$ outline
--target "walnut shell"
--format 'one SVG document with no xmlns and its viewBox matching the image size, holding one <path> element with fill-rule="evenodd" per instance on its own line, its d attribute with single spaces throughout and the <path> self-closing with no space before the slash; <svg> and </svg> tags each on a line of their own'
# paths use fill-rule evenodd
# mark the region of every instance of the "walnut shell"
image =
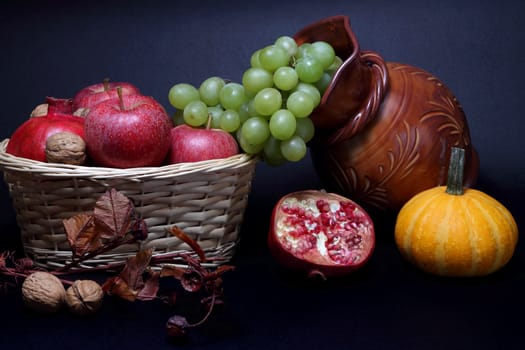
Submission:
<svg viewBox="0 0 525 350">
<path fill-rule="evenodd" d="M 80 136 L 70 132 L 60 132 L 52 135 L 47 138 L 45 152 L 47 162 L 54 163 L 58 163 L 76 165 L 81 165 L 85 163 L 86 157 L 86 145 L 84 140 Z"/>
<path fill-rule="evenodd" d="M 85 316 L 95 313 L 100 307 L 102 303 L 104 295 L 104 292 L 101 286 L 96 282 L 92 280 L 77 280 L 67 290 L 65 300 L 71 312 L 78 315 Z"/>
<path fill-rule="evenodd" d="M 61 281 L 54 275 L 50 273 L 42 271 L 38 271 L 31 274 L 25 279 L 22 285 L 22 295 L 24 303 L 30 308 L 39 312 L 46 313 L 52 313 L 58 311 L 64 303 L 66 291 Z"/>
<path fill-rule="evenodd" d="M 31 111 L 30 117 L 37 117 L 44 116 L 48 114 L 48 104 L 46 103 L 42 104 L 40 104 L 35 107 L 32 112 Z"/>
</svg>

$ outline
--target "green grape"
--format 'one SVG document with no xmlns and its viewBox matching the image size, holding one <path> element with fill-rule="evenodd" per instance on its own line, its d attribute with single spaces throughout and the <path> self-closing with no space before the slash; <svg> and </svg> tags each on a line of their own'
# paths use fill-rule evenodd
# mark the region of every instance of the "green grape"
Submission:
<svg viewBox="0 0 525 350">
<path fill-rule="evenodd" d="M 297 53 L 298 47 L 296 42 L 292 37 L 288 36 L 280 36 L 282 37 L 277 38 L 274 44 L 279 47 L 283 48 L 287 53 L 289 57 L 295 56 Z"/>
<path fill-rule="evenodd" d="M 343 63 L 343 61 L 339 56 L 335 56 L 334 61 L 326 70 L 329 74 L 333 76 L 336 71 L 340 68 Z"/>
<path fill-rule="evenodd" d="M 258 56 L 261 66 L 265 69 L 273 73 L 277 68 L 288 65 L 290 57 L 284 49 L 278 46 L 274 45 L 270 45 L 262 49 Z"/>
<path fill-rule="evenodd" d="M 280 165 L 286 162 L 286 160 L 283 156 L 281 152 L 280 146 L 281 142 L 272 136 L 270 136 L 266 142 L 263 149 L 263 159 L 267 164 L 275 166 Z"/>
<path fill-rule="evenodd" d="M 308 94 L 312 97 L 314 105 L 314 108 L 318 106 L 321 100 L 321 94 L 317 87 L 313 84 L 305 83 L 303 82 L 299 82 L 294 90 L 295 91 L 302 91 Z"/>
<path fill-rule="evenodd" d="M 224 109 L 238 110 L 247 99 L 244 88 L 241 84 L 232 82 L 231 82 L 224 85 L 220 91 L 219 96 L 220 103 Z"/>
<path fill-rule="evenodd" d="M 193 85 L 185 83 L 178 83 L 171 87 L 168 93 L 168 99 L 171 105 L 179 110 L 183 110 L 189 102 L 193 101 L 200 100 L 199 91 Z"/>
<path fill-rule="evenodd" d="M 274 72 L 273 77 L 273 82 L 278 89 L 285 91 L 291 90 L 297 86 L 299 79 L 297 73 L 294 68 L 287 66 L 283 66 L 285 67 L 280 67 Z"/>
<path fill-rule="evenodd" d="M 172 119 L 174 126 L 180 125 L 186 123 L 184 122 L 183 111 L 178 109 L 174 112 Z"/>
<path fill-rule="evenodd" d="M 246 94 L 253 97 L 256 93 L 265 88 L 272 87 L 273 85 L 273 78 L 272 74 L 268 71 L 262 68 L 252 67 L 245 71 L 242 77 L 242 84 L 244 87 Z"/>
<path fill-rule="evenodd" d="M 324 71 L 322 64 L 315 58 L 310 56 L 306 56 L 297 60 L 295 65 L 295 69 L 297 73 L 300 80 L 307 83 L 315 83 L 321 78 Z"/>
<path fill-rule="evenodd" d="M 321 79 L 314 84 L 317 89 L 319 93 L 324 93 L 330 84 L 332 80 L 332 75 L 325 71 L 322 76 Z"/>
<path fill-rule="evenodd" d="M 248 142 L 242 135 L 242 128 L 238 128 L 237 138 L 239 145 L 244 152 L 248 154 L 256 154 L 260 153 L 263 149 L 265 145 L 265 143 L 264 142 L 260 144 L 255 145 Z"/>
<path fill-rule="evenodd" d="M 208 107 L 208 113 L 211 118 L 211 122 L 210 127 L 216 129 L 220 128 L 220 118 L 224 110 L 223 109 L 220 105 L 216 105 L 218 106 L 212 106 Z"/>
<path fill-rule="evenodd" d="M 313 122 L 311 118 L 307 117 L 305 118 L 300 118 L 296 119 L 296 128 L 295 135 L 296 135 L 302 138 L 305 143 L 309 142 L 313 137 L 315 132 L 315 127 Z"/>
<path fill-rule="evenodd" d="M 272 136 L 279 140 L 285 140 L 293 136 L 296 130 L 296 119 L 294 115 L 288 110 L 284 109 L 280 109 L 274 113 L 271 117 L 269 122 L 269 126 L 270 132 Z"/>
<path fill-rule="evenodd" d="M 281 108 L 282 102 L 282 96 L 278 90 L 274 88 L 265 88 L 257 93 L 254 98 L 253 106 L 258 114 L 265 116 L 269 116 L 276 112 L 277 110 Z"/>
<path fill-rule="evenodd" d="M 304 43 L 299 46 L 297 51 L 296 58 L 299 59 L 303 57 L 305 57 L 309 55 L 308 51 L 311 45 L 311 43 Z"/>
<path fill-rule="evenodd" d="M 254 104 L 254 99 L 252 98 L 246 103 L 248 103 L 247 110 L 250 117 L 265 117 L 256 111 Z"/>
<path fill-rule="evenodd" d="M 322 41 L 316 41 L 311 44 L 307 49 L 309 55 L 317 60 L 322 65 L 323 69 L 327 69 L 334 62 L 335 56 L 335 52 L 333 48 L 329 43 Z"/>
<path fill-rule="evenodd" d="M 250 60 L 250 66 L 256 68 L 262 68 L 262 66 L 259 59 L 259 55 L 262 49 L 258 49 L 260 50 L 257 50 L 251 55 Z"/>
<path fill-rule="evenodd" d="M 301 137 L 297 136 L 294 136 L 289 139 L 281 141 L 280 147 L 282 155 L 285 159 L 289 161 L 294 162 L 301 160 L 306 154 L 307 149 L 305 143 Z"/>
<path fill-rule="evenodd" d="M 267 140 L 270 135 L 268 121 L 263 118 L 259 117 L 252 117 L 245 121 L 241 128 L 241 137 L 248 143 L 252 145 L 259 145 L 263 144 Z"/>
<path fill-rule="evenodd" d="M 253 100 L 254 99 L 252 99 L 247 101 L 239 108 L 238 112 L 241 125 L 242 124 L 249 118 L 251 117 L 250 112 L 250 105 Z"/>
<path fill-rule="evenodd" d="M 199 100 L 195 101 L 192 101 L 187 104 L 183 112 L 183 116 L 185 123 L 194 127 L 203 125 L 207 122 L 208 118 L 208 108 L 204 102 Z"/>
<path fill-rule="evenodd" d="M 289 96 L 286 102 L 286 106 L 289 111 L 292 112 L 295 117 L 299 118 L 303 118 L 309 116 L 312 112 L 314 108 L 314 104 L 313 99 L 310 95 L 305 92 L 301 91 L 295 91 Z"/>
<path fill-rule="evenodd" d="M 238 112 L 234 110 L 230 110 L 228 109 L 223 111 L 220 117 L 220 128 L 225 131 L 229 132 L 233 132 L 237 130 L 240 126 L 240 118 Z"/>
<path fill-rule="evenodd" d="M 219 93 L 222 88 L 225 84 L 225 82 L 222 78 L 218 77 L 210 77 L 202 82 L 199 88 L 200 99 L 208 106 L 215 106 L 220 103 L 219 98 Z"/>
</svg>

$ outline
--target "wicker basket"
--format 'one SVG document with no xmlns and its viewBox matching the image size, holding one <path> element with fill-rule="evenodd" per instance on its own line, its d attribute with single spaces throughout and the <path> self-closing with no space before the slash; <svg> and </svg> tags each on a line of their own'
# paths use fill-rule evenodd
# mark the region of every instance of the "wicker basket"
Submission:
<svg viewBox="0 0 525 350">
<path fill-rule="evenodd" d="M 44 267 L 54 268 L 62 266 L 71 259 L 71 252 L 61 221 L 81 212 L 90 212 L 98 198 L 109 188 L 114 188 L 122 192 L 134 202 L 137 211 L 148 225 L 148 238 L 139 244 L 119 247 L 107 254 L 100 255 L 84 263 L 83 267 L 120 263 L 143 248 L 154 248 L 154 255 L 188 251 L 190 247 L 177 238 L 166 233 L 166 228 L 175 224 L 197 242 L 211 259 L 210 265 L 218 265 L 231 260 L 239 239 L 239 232 L 248 198 L 257 160 L 246 154 L 240 154 L 226 159 L 143 168 L 123 169 L 68 165 L 40 162 L 14 156 L 4 152 L 9 139 L 0 142 L 0 165 L 11 196 L 21 234 L 25 254 Z"/>
</svg>

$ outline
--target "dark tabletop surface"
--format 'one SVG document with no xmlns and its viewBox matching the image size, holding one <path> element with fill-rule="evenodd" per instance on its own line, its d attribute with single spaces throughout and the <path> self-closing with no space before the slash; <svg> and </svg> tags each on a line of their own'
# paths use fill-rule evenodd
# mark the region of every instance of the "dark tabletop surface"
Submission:
<svg viewBox="0 0 525 350">
<path fill-rule="evenodd" d="M 519 227 L 525 226 L 525 163 L 523 153 L 525 138 L 523 72 L 525 39 L 523 2 L 514 0 L 440 1 L 335 1 L 331 0 L 275 1 L 107 1 L 5 1 L 0 4 L 0 52 L 1 139 L 7 138 L 45 96 L 70 96 L 79 88 L 109 76 L 114 81 L 130 81 L 168 107 L 167 92 L 175 82 L 198 83 L 212 74 L 239 80 L 251 53 L 282 35 L 292 35 L 303 27 L 326 16 L 348 15 L 362 49 L 378 51 L 386 60 L 411 64 L 434 73 L 454 92 L 467 114 L 473 142 L 481 158 L 481 172 L 477 186 L 500 201 L 514 214 Z M 196 349 L 524 349 L 523 316 L 525 312 L 525 252 L 522 236 L 511 263 L 494 275 L 473 279 L 450 279 L 427 276 L 403 262 L 393 242 L 394 214 L 374 215 L 378 241 L 374 254 L 363 270 L 347 278 L 326 283 L 307 281 L 282 271 L 268 253 L 265 241 L 272 207 L 281 196 L 295 190 L 322 187 L 308 157 L 299 162 L 276 168 L 258 163 L 235 259 L 236 270 L 225 275 L 225 307 L 206 326 L 199 329 L 183 344 L 170 344 L 164 335 L 164 323 L 175 311 L 160 302 L 123 303 L 108 301 L 94 318 L 80 319 L 63 312 L 53 316 L 38 316 L 25 309 L 16 290 L 0 291 L 0 349 L 165 349 L 177 347 Z M 19 249 L 18 230 L 6 186 L 0 186 L 0 250 Z"/>
</svg>

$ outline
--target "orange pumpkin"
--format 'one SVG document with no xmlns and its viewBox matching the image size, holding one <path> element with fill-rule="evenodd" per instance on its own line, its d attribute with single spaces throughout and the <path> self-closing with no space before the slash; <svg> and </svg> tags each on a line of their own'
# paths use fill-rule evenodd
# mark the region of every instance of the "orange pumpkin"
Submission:
<svg viewBox="0 0 525 350">
<path fill-rule="evenodd" d="M 480 276 L 492 273 L 506 265 L 513 255 L 518 239 L 518 230 L 516 222 L 510 212 L 497 200 L 481 191 L 463 187 L 463 175 L 464 149 L 452 148 L 447 186 L 436 187 L 417 194 L 404 205 L 398 214 L 395 227 L 395 242 L 402 256 L 425 272 L 445 276 Z"/>
</svg>

